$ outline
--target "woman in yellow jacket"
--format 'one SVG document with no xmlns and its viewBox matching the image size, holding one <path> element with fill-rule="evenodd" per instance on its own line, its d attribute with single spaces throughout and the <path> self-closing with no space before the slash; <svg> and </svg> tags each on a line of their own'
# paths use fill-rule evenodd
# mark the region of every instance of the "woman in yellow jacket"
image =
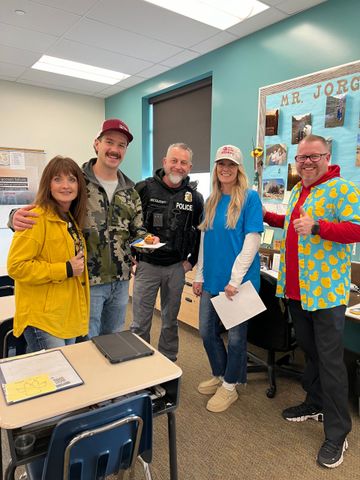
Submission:
<svg viewBox="0 0 360 480">
<path fill-rule="evenodd" d="M 86 262 L 86 246 L 81 230 L 86 212 L 87 193 L 83 175 L 79 167 L 72 159 L 56 156 L 47 165 L 44 170 L 35 202 L 37 206 L 35 210 L 39 215 L 32 229 L 15 232 L 7 260 L 8 273 L 15 281 L 15 295 L 16 311 L 14 319 L 14 336 L 20 336 L 23 332 L 30 351 L 57 347 L 75 343 L 76 337 L 86 335 L 88 331 L 89 315 L 89 286 Z"/>
</svg>

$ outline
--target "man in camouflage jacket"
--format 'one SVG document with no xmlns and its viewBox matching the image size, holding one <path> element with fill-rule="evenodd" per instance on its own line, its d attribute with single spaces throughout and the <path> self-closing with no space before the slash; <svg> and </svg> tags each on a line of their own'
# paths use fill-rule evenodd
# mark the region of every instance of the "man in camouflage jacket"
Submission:
<svg viewBox="0 0 360 480">
<path fill-rule="evenodd" d="M 85 221 L 84 233 L 87 246 L 90 287 L 90 314 L 89 337 L 116 332 L 123 328 L 128 300 L 128 290 L 131 268 L 130 242 L 138 238 L 143 238 L 147 233 L 143 226 L 141 199 L 134 188 L 134 183 L 119 170 L 119 166 L 125 156 L 127 148 L 133 137 L 125 123 L 117 119 L 108 119 L 103 123 L 102 128 L 94 142 L 94 147 L 97 157 L 82 165 L 88 191 L 87 217 Z M 31 210 L 32 206 L 28 206 L 17 211 L 12 218 L 12 225 L 16 231 L 30 228 L 36 221 Z"/>
</svg>

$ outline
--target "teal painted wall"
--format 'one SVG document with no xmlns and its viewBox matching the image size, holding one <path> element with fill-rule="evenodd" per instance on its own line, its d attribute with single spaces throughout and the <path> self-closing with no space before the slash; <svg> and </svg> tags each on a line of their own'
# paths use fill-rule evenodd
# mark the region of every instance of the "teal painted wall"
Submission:
<svg viewBox="0 0 360 480">
<path fill-rule="evenodd" d="M 252 145 L 252 138 L 256 139 L 258 102 L 258 88 L 360 59 L 360 0 L 328 0 L 327 2 L 246 37 L 111 97 L 105 100 L 105 109 L 106 117 L 120 117 L 127 122 L 135 138 L 129 149 L 122 168 L 134 181 L 149 175 L 151 169 L 147 141 L 149 128 L 146 97 L 156 94 L 167 89 L 187 83 L 212 73 L 213 78 L 211 155 L 213 159 L 217 146 L 227 143 L 238 145 L 244 153 L 246 169 L 251 181 L 253 177 L 251 153 Z"/>
</svg>

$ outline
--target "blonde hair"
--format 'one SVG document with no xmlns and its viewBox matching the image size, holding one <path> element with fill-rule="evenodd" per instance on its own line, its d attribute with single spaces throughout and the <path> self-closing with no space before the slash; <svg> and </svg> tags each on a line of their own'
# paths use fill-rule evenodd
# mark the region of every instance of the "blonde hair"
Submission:
<svg viewBox="0 0 360 480">
<path fill-rule="evenodd" d="M 242 165 L 238 165 L 237 172 L 236 182 L 233 186 L 231 192 L 231 197 L 227 212 L 226 228 L 230 229 L 234 229 L 240 216 L 246 195 L 246 191 L 248 188 L 248 180 Z M 222 196 L 221 185 L 217 175 L 217 163 L 215 163 L 212 175 L 212 190 L 210 195 L 205 204 L 205 218 L 198 228 L 203 231 L 205 230 L 212 229 L 217 206 Z"/>
</svg>

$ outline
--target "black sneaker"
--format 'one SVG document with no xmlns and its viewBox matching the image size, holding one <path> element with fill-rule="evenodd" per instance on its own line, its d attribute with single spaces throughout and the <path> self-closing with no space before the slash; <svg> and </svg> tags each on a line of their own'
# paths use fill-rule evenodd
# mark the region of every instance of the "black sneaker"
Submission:
<svg viewBox="0 0 360 480">
<path fill-rule="evenodd" d="M 323 419 L 323 414 L 321 409 L 311 404 L 303 403 L 293 407 L 286 408 L 288 409 L 283 410 L 282 414 L 283 418 L 289 421 L 300 422 L 305 421 L 309 419 L 313 419 L 322 423 Z"/>
<path fill-rule="evenodd" d="M 340 465 L 343 461 L 343 453 L 348 449 L 348 442 L 346 438 L 343 443 L 339 445 L 337 445 L 326 439 L 319 451 L 317 458 L 317 463 L 321 466 L 329 468 L 334 468 Z"/>
</svg>

